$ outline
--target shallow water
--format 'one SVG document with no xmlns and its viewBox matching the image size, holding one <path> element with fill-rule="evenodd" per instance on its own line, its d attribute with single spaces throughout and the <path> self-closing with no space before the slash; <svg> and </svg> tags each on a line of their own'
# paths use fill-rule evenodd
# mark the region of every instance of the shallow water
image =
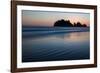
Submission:
<svg viewBox="0 0 100 73">
<path fill-rule="evenodd" d="M 65 33 L 50 34 L 46 35 L 40 35 L 36 36 L 24 37 L 23 35 L 22 44 L 22 62 L 32 62 L 47 61 L 65 60 L 74 60 L 89 59 L 90 53 L 89 54 L 90 46 L 89 39 L 90 35 L 89 37 L 89 32 L 71 32 L 67 33 L 63 32 Z"/>
</svg>

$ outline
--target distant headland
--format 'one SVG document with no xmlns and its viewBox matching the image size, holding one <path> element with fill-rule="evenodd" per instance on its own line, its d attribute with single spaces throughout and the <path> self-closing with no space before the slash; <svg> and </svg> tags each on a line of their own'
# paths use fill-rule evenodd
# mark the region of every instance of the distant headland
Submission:
<svg viewBox="0 0 100 73">
<path fill-rule="evenodd" d="M 87 27 L 87 25 L 85 24 L 83 24 L 79 22 L 73 24 L 69 21 L 71 20 L 66 20 L 62 19 L 60 20 L 59 20 L 54 23 L 54 27 Z"/>
</svg>

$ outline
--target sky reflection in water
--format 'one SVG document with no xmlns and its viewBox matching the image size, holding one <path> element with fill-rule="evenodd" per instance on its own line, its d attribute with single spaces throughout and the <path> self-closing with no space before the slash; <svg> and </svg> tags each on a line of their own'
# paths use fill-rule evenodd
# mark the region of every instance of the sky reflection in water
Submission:
<svg viewBox="0 0 100 73">
<path fill-rule="evenodd" d="M 74 60 L 87 59 L 91 58 L 89 57 L 90 55 L 89 51 L 90 49 L 90 45 L 89 40 L 90 40 L 89 36 L 90 38 L 89 32 L 72 32 L 70 33 L 66 33 L 54 34 L 45 36 L 39 35 L 41 36 L 34 37 L 28 38 L 30 37 L 26 37 L 24 38 L 23 36 L 22 45 L 22 62 L 32 62 L 45 61 L 49 61 L 64 60 Z"/>
</svg>

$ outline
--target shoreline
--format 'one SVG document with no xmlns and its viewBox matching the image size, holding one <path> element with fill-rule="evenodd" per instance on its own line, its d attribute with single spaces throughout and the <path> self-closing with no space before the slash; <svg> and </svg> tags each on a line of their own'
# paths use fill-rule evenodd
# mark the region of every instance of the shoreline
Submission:
<svg viewBox="0 0 100 73">
<path fill-rule="evenodd" d="M 46 31 L 48 30 L 44 31 L 39 31 L 41 30 L 35 31 L 26 31 L 22 32 L 22 36 L 23 38 L 26 37 L 34 37 L 37 36 L 35 37 L 48 35 L 60 34 L 69 33 L 82 32 L 89 32 L 89 29 L 83 29 L 85 30 L 81 29 L 80 30 L 78 29 L 74 29 L 76 30 L 69 29 L 71 30 L 56 30 L 48 31 L 50 30 Z"/>
</svg>

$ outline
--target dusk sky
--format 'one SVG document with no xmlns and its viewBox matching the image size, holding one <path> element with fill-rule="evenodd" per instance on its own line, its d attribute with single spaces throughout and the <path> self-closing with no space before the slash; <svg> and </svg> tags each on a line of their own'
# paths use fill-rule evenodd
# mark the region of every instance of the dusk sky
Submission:
<svg viewBox="0 0 100 73">
<path fill-rule="evenodd" d="M 56 12 L 50 11 L 52 12 L 48 11 L 50 12 L 44 11 L 36 11 L 32 10 L 34 11 L 30 10 L 22 10 L 22 25 L 25 26 L 23 25 L 32 26 L 48 26 L 52 27 L 56 21 L 63 19 L 66 20 L 70 20 L 72 24 L 73 23 L 76 22 L 74 23 L 81 22 L 82 24 L 86 24 L 88 27 L 90 24 L 90 14 L 88 13 L 83 13 L 69 12 Z"/>
</svg>

